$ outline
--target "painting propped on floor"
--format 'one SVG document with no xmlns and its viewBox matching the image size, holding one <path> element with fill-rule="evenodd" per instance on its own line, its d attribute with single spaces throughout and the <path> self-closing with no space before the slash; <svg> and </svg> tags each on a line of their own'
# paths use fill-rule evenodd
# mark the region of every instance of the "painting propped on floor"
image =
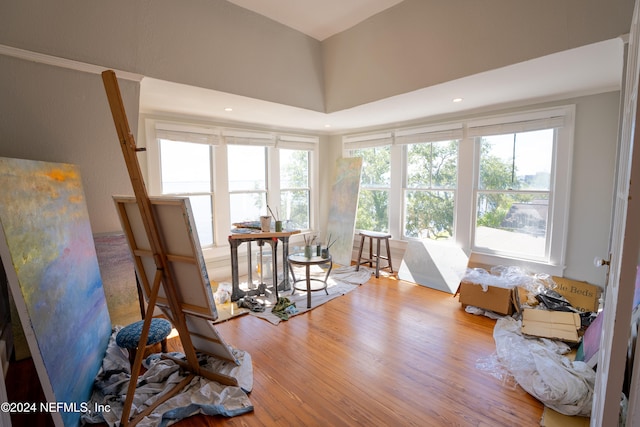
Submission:
<svg viewBox="0 0 640 427">
<path fill-rule="evenodd" d="M 428 239 L 420 241 L 409 241 L 398 274 L 399 279 L 415 283 L 448 293 L 455 294 L 461 279 L 464 275 L 467 267 L 468 258 L 462 249 L 449 243 L 437 242 Z"/>
<path fill-rule="evenodd" d="M 51 414 L 56 426 L 73 426 L 79 424 L 80 410 L 74 411 L 73 404 L 78 408 L 90 398 L 94 380 L 100 368 L 111 333 L 111 324 L 104 293 L 79 171 L 75 165 L 0 158 L 0 253 L 15 303 L 47 402 L 65 402 L 70 410 Z"/>
<path fill-rule="evenodd" d="M 327 229 L 325 240 L 331 239 L 334 243 L 330 250 L 334 264 L 348 267 L 351 263 L 356 216 L 360 186 L 360 179 L 362 167 L 362 157 L 353 157 L 351 158 L 341 158 L 336 161 L 336 166 L 332 188 Z"/>
<path fill-rule="evenodd" d="M 125 326 L 138 321 L 142 318 L 136 282 L 134 263 L 124 234 L 120 233 L 94 235 L 94 241 L 106 299 L 112 324 Z"/>
</svg>

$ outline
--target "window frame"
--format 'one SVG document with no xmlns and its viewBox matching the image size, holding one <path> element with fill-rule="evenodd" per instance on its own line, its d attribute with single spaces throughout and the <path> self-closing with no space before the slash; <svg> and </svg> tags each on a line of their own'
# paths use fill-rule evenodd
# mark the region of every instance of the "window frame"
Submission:
<svg viewBox="0 0 640 427">
<path fill-rule="evenodd" d="M 356 150 L 365 150 L 389 147 L 389 171 L 390 177 L 388 186 L 375 185 L 365 186 L 361 183 L 360 191 L 382 191 L 387 193 L 387 225 L 386 229 L 380 230 L 368 230 L 370 231 L 385 232 L 383 233 L 389 232 L 391 220 L 391 215 L 392 205 L 390 200 L 392 192 L 391 182 L 392 170 L 392 151 L 393 145 L 392 140 L 387 138 L 386 135 L 373 135 L 371 139 L 367 138 L 349 144 L 347 151 L 349 157 L 356 157 L 354 155 Z M 357 228 L 357 211 L 355 223 L 356 225 L 356 230 L 361 230 Z M 357 198 L 360 199 L 362 193 L 360 193 Z"/>
<path fill-rule="evenodd" d="M 211 228 L 213 243 L 202 247 L 203 253 L 208 253 L 215 248 L 219 236 L 216 224 L 218 220 L 216 207 L 219 195 L 214 172 L 217 158 L 217 150 L 220 145 L 220 139 L 217 130 L 209 126 L 201 126 L 185 123 L 179 123 L 167 121 L 152 121 L 148 120 L 145 122 L 147 163 L 148 177 L 147 182 L 149 194 L 158 196 L 169 195 L 185 196 L 194 195 L 208 195 L 210 199 L 212 219 Z M 161 139 L 205 145 L 209 145 L 209 165 L 214 168 L 209 174 L 210 180 L 210 192 L 203 192 L 163 193 L 161 155 Z"/>
<path fill-rule="evenodd" d="M 312 188 L 311 183 L 312 177 L 311 178 L 312 163 L 312 151 L 307 147 L 302 147 L 298 146 L 294 148 L 290 145 L 284 143 L 277 146 L 279 167 L 281 163 L 281 150 L 296 151 L 306 152 L 307 156 L 307 182 L 305 187 L 283 187 L 281 180 L 281 176 L 282 168 L 278 167 L 279 190 L 278 199 L 278 204 L 274 206 L 282 206 L 282 196 L 283 192 L 305 191 L 307 195 L 308 207 L 307 216 L 309 227 L 312 223 L 311 219 L 312 217 Z M 280 217 L 277 219 L 283 221 L 284 226 L 286 227 L 286 222 L 291 219 L 282 216 L 284 212 L 280 211 L 275 213 Z"/>
<path fill-rule="evenodd" d="M 468 137 L 473 145 L 474 157 L 474 172 L 473 183 L 471 232 L 468 245 L 480 263 L 499 264 L 507 260 L 535 271 L 547 272 L 549 274 L 562 275 L 566 257 L 566 244 L 568 233 L 568 226 L 574 133 L 575 105 L 559 107 L 485 118 L 468 123 Z M 479 187 L 480 140 L 482 136 L 523 132 L 555 128 L 550 181 L 547 232 L 544 257 L 524 257 L 502 251 L 488 250 L 484 248 L 475 247 L 475 227 L 477 220 L 476 207 L 479 193 L 483 192 Z"/>
<path fill-rule="evenodd" d="M 562 275 L 566 258 L 574 134 L 575 104 L 485 116 L 479 116 L 454 122 L 432 123 L 416 127 L 381 130 L 376 133 L 347 135 L 342 135 L 342 153 L 346 158 L 354 147 L 361 148 L 377 144 L 382 140 L 391 145 L 391 186 L 389 200 L 389 231 L 392 236 L 391 242 L 415 240 L 404 236 L 404 192 L 406 188 L 406 157 L 403 145 L 418 142 L 433 142 L 458 139 L 458 180 L 456 189 L 454 215 L 454 243 L 465 250 L 468 254 L 472 253 L 475 261 L 481 264 L 496 265 L 517 265 L 531 270 L 554 275 Z M 480 152 L 479 134 L 483 132 L 509 133 L 509 129 L 521 131 L 544 129 L 546 127 L 556 128 L 549 196 L 548 255 L 541 259 L 519 257 L 515 254 L 489 253 L 480 248 L 474 248 L 478 179 Z"/>
<path fill-rule="evenodd" d="M 455 139 L 441 139 L 433 137 L 425 139 L 419 142 L 417 141 L 403 144 L 402 149 L 403 149 L 402 156 L 403 163 L 402 208 L 402 214 L 400 228 L 402 239 L 407 240 L 421 239 L 405 235 L 406 227 L 406 210 L 407 212 L 406 199 L 407 193 L 411 191 L 416 192 L 430 193 L 439 192 L 449 192 L 453 193 L 454 205 L 452 231 L 452 237 L 444 241 L 455 241 L 456 235 L 456 217 L 457 219 L 456 209 L 458 198 L 458 177 L 459 173 L 460 145 L 462 141 L 462 137 Z M 444 142 L 450 143 L 455 141 L 457 143 L 456 174 L 456 183 L 454 187 L 444 187 L 442 188 L 434 187 L 432 183 L 427 187 L 422 186 L 418 187 L 409 187 L 408 182 L 408 175 L 409 171 L 408 164 L 409 149 L 410 145 L 429 144 L 433 150 L 433 144 Z"/>
<path fill-rule="evenodd" d="M 146 181 L 149 194 L 153 196 L 162 196 L 160 146 L 158 131 L 171 130 L 179 135 L 188 135 L 192 136 L 205 135 L 208 139 L 198 141 L 212 145 L 211 151 L 213 206 L 213 231 L 214 241 L 212 246 L 202 248 L 205 260 L 229 256 L 228 236 L 232 227 L 230 217 L 230 194 L 228 185 L 227 144 L 248 145 L 266 146 L 267 177 L 266 188 L 268 206 L 280 206 L 279 148 L 305 150 L 309 152 L 309 193 L 310 197 L 309 210 L 309 229 L 301 232 L 311 232 L 318 229 L 318 217 L 319 201 L 317 200 L 319 180 L 318 173 L 318 159 L 319 139 L 318 135 L 293 134 L 288 132 L 270 131 L 260 131 L 253 129 L 231 128 L 222 125 L 205 122 L 176 120 L 153 115 L 141 115 L 144 132 L 140 140 L 145 142 L 146 156 L 141 156 L 141 166 L 147 170 Z"/>
<path fill-rule="evenodd" d="M 231 197 L 234 195 L 249 195 L 253 194 L 260 195 L 260 197 L 264 196 L 264 200 L 266 204 L 261 215 L 267 214 L 266 209 L 269 204 L 271 190 L 269 184 L 269 176 L 271 172 L 270 161 L 270 154 L 268 149 L 269 145 L 248 144 L 238 143 L 230 144 L 226 143 L 227 150 L 226 154 L 227 172 L 229 172 L 229 146 L 238 147 L 244 147 L 261 148 L 264 155 L 264 188 L 256 189 L 245 189 L 231 190 L 229 186 L 229 176 L 227 173 L 227 192 L 229 199 L 228 207 L 231 208 Z M 249 219 L 240 219 L 237 221 L 244 221 Z M 230 218 L 231 224 L 233 224 L 233 218 Z M 230 214 L 230 209 L 228 209 L 228 210 Z"/>
</svg>

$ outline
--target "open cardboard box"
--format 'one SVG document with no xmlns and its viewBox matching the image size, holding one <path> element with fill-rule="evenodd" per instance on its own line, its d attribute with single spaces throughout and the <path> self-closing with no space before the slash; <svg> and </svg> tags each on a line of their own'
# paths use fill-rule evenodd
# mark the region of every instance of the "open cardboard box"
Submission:
<svg viewBox="0 0 640 427">
<path fill-rule="evenodd" d="M 501 315 L 509 315 L 520 311 L 521 306 L 531 301 L 536 302 L 534 296 L 529 294 L 525 288 L 518 286 L 512 289 L 495 286 L 488 286 L 488 291 L 484 291 L 481 285 L 463 279 L 456 293 L 459 297 L 460 303 L 464 306 L 469 305 L 492 311 Z M 550 277 L 557 286 L 553 289 L 566 298 L 573 307 L 582 312 L 598 312 L 599 308 L 601 289 L 597 286 L 584 282 L 555 276 Z M 492 266 L 478 263 L 470 259 L 467 268 L 481 268 L 487 271 L 491 270 Z"/>
<path fill-rule="evenodd" d="M 469 305 L 492 311 L 498 314 L 505 315 L 510 315 L 514 313 L 514 309 L 520 305 L 516 303 L 517 299 L 517 290 L 493 286 L 488 286 L 486 293 L 480 284 L 464 281 L 462 281 L 458 289 L 459 297 L 459 302 L 464 306 Z"/>
<path fill-rule="evenodd" d="M 600 287 L 582 281 L 578 281 L 560 277 L 552 276 L 553 281 L 555 282 L 557 286 L 554 290 L 566 298 L 570 302 L 573 307 L 582 312 L 598 312 L 601 289 Z"/>
<path fill-rule="evenodd" d="M 487 286 L 486 292 L 481 284 L 471 282 L 463 279 L 460 284 L 456 293 L 459 297 L 459 301 L 463 307 L 468 306 L 472 306 L 491 311 L 500 315 L 509 315 L 520 311 L 520 304 L 517 287 L 513 288 L 508 288 L 496 286 Z M 488 272 L 492 267 L 469 260 L 467 267 L 483 269 Z"/>
<path fill-rule="evenodd" d="M 545 427 L 590 427 L 590 418 L 586 417 L 576 416 L 570 416 L 562 414 L 558 412 L 547 407 L 545 407 L 540 424 L 540 426 Z"/>
<path fill-rule="evenodd" d="M 578 332 L 581 326 L 581 319 L 578 313 L 571 312 L 553 311 L 538 309 L 524 309 L 522 317 L 522 333 L 528 335 L 553 339 L 574 343 L 579 342 L 580 338 Z"/>
</svg>

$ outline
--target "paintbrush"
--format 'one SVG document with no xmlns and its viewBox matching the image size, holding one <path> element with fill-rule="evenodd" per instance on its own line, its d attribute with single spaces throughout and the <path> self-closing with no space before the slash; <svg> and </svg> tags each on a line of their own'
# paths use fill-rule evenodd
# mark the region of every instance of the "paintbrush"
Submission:
<svg viewBox="0 0 640 427">
<path fill-rule="evenodd" d="M 267 208 L 268 210 L 271 214 L 275 221 L 278 221 L 278 217 L 275 215 L 267 203 Z"/>
</svg>

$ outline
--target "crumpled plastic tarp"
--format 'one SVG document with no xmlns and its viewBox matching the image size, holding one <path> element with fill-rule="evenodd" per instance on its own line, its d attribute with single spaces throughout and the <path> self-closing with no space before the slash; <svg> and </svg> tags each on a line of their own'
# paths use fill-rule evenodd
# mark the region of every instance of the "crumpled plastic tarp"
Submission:
<svg viewBox="0 0 640 427">
<path fill-rule="evenodd" d="M 556 287 L 556 285 L 548 274 L 534 274 L 516 266 L 493 266 L 490 271 L 481 268 L 468 268 L 462 280 L 480 285 L 486 293 L 488 286 L 507 288 L 513 288 L 517 286 L 524 288 L 535 295 L 540 293 L 545 289 L 551 289 Z"/>
<path fill-rule="evenodd" d="M 498 358 L 504 367 L 511 373 L 522 388 L 550 408 L 566 415 L 590 416 L 596 375 L 595 371 L 584 362 L 572 361 L 564 355 L 571 349 L 564 342 L 546 339 L 526 337 L 521 334 L 521 322 L 510 317 L 505 317 L 497 320 L 494 330 L 494 339 L 496 343 L 496 350 Z"/>
<path fill-rule="evenodd" d="M 241 361 L 241 365 L 204 355 L 199 355 L 200 366 L 206 369 L 232 376 L 238 380 L 240 386 L 228 386 L 197 376 L 179 393 L 157 407 L 152 413 L 136 425 L 148 427 L 162 427 L 196 414 L 219 415 L 230 417 L 253 411 L 253 407 L 247 395 L 251 390 L 253 382 L 252 360 L 249 354 L 240 350 L 233 349 L 234 355 Z M 92 396 L 87 406 L 91 409 L 80 417 L 84 423 L 107 423 L 110 427 L 119 425 L 129 383 L 131 368 L 126 352 L 115 344 L 115 336 L 120 328 L 114 328 L 102 366 L 94 384 Z M 131 411 L 132 415 L 143 410 L 154 402 L 161 393 L 169 390 L 186 378 L 188 374 L 170 359 L 162 359 L 157 355 L 151 355 L 144 361 L 147 371 L 138 377 L 138 384 Z M 107 408 L 105 411 L 97 412 L 90 410 L 96 407 Z M 169 354 L 178 359 L 182 357 L 182 353 Z"/>
</svg>

